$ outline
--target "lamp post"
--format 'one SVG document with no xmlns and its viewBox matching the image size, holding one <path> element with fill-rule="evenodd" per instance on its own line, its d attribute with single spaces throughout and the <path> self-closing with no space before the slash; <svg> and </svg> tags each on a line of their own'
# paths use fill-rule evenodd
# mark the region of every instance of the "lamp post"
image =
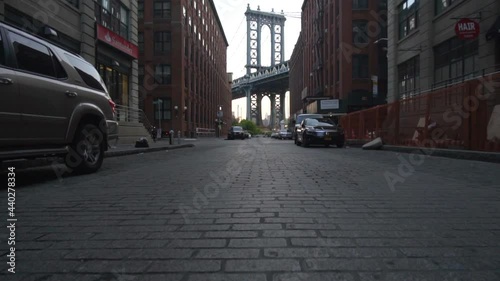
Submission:
<svg viewBox="0 0 500 281">
<path fill-rule="evenodd" d="M 217 129 L 217 137 L 220 137 L 221 132 L 222 118 L 223 116 L 222 105 L 218 105 L 217 117 L 216 121 Z"/>
</svg>

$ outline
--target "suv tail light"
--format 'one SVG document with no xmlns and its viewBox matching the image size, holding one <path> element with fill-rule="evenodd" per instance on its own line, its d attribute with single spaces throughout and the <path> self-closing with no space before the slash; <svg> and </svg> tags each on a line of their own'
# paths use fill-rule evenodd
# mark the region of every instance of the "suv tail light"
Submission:
<svg viewBox="0 0 500 281">
<path fill-rule="evenodd" d="M 112 110 L 113 114 L 117 113 L 116 112 L 116 103 L 112 101 L 112 99 L 107 100 L 109 101 L 109 104 Z"/>
</svg>

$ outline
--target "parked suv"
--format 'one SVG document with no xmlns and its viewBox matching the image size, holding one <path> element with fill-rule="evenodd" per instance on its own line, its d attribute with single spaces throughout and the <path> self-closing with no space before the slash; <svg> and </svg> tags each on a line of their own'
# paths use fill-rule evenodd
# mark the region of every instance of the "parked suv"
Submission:
<svg viewBox="0 0 500 281">
<path fill-rule="evenodd" d="M 297 119 L 292 121 L 293 125 L 294 123 L 294 128 L 292 132 L 292 139 L 294 139 L 294 143 L 297 144 L 297 130 L 300 128 L 302 121 L 308 118 L 321 118 L 324 116 L 321 114 L 301 114 L 297 116 Z"/>
<path fill-rule="evenodd" d="M 94 67 L 80 56 L 57 46 L 40 37 L 27 33 L 0 21 L 0 160 L 25 159 L 53 156 L 64 156 L 67 164 L 71 170 L 86 173 L 98 170 L 103 162 L 104 152 L 108 147 L 109 140 L 118 138 L 118 124 L 115 118 L 115 104 L 110 97 L 102 79 Z M 55 34 L 54 30 L 49 30 L 51 34 Z"/>
</svg>

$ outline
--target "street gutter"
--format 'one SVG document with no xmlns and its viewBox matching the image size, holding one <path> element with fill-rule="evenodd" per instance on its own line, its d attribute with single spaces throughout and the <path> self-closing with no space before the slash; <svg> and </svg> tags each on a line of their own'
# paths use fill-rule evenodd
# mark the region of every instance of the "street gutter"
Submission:
<svg viewBox="0 0 500 281">
<path fill-rule="evenodd" d="M 115 151 L 111 150 L 106 151 L 105 154 L 105 158 L 124 156 L 129 155 L 154 152 L 166 150 L 172 150 L 184 148 L 190 148 L 196 146 L 193 144 L 185 144 L 181 145 L 166 145 L 161 147 L 141 148 L 137 148 L 122 150 Z"/>
</svg>

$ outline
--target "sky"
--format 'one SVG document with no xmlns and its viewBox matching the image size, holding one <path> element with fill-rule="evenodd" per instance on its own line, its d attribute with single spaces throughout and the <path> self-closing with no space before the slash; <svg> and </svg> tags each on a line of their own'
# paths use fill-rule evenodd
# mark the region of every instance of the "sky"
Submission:
<svg viewBox="0 0 500 281">
<path fill-rule="evenodd" d="M 233 73 L 233 79 L 241 77 L 246 73 L 245 65 L 246 63 L 247 39 L 246 30 L 247 26 L 245 12 L 249 3 L 252 10 L 256 10 L 260 5 L 260 10 L 266 12 L 271 12 L 273 8 L 276 13 L 284 12 L 287 19 L 285 23 L 284 31 L 285 45 L 285 61 L 289 59 L 292 53 L 301 29 L 300 13 L 303 0 L 214 0 L 216 8 L 229 44 L 227 52 L 227 71 Z M 270 31 L 267 27 L 262 30 L 262 65 L 270 65 L 271 45 Z M 232 104 L 232 110 L 236 116 L 245 119 L 246 115 L 246 98 L 234 100 Z M 265 97 L 262 104 L 263 118 L 270 113 L 270 101 Z M 289 95 L 287 93 L 286 103 L 286 116 L 289 117 Z M 238 114 L 238 107 L 240 112 Z"/>
</svg>

